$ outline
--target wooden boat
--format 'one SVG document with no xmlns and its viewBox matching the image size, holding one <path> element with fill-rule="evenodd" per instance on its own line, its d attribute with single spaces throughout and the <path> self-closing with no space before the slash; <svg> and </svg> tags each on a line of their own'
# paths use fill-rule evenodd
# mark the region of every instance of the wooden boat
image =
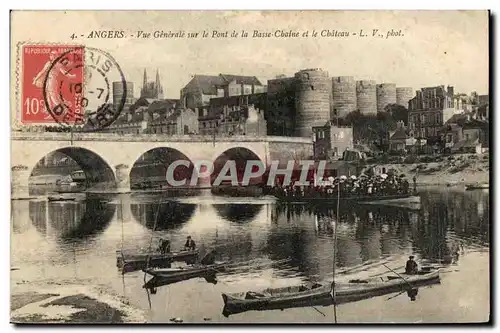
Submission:
<svg viewBox="0 0 500 333">
<path fill-rule="evenodd" d="M 195 261 L 199 254 L 199 250 L 192 251 L 182 251 L 163 254 L 157 252 L 153 253 L 126 253 L 122 251 L 116 251 L 117 257 L 117 266 L 122 268 L 123 272 L 130 272 L 143 269 L 147 267 L 163 267 L 175 261 L 183 261 L 190 262 Z"/>
<path fill-rule="evenodd" d="M 84 188 L 81 187 L 77 188 L 66 188 L 68 189 L 63 188 L 59 188 L 53 192 L 64 194 L 69 193 L 81 193 L 86 189 Z"/>
<path fill-rule="evenodd" d="M 200 277 L 209 277 L 216 273 L 223 272 L 231 272 L 249 269 L 257 269 L 279 264 L 282 264 L 290 261 L 290 258 L 275 261 L 268 263 L 256 263 L 255 260 L 251 260 L 243 262 L 238 262 L 234 263 L 226 262 L 216 263 L 212 265 L 195 265 L 177 268 L 155 269 L 143 269 L 143 271 L 151 275 L 157 279 L 153 281 L 160 281 L 164 285 Z M 144 287 L 149 288 L 147 283 Z"/>
<path fill-rule="evenodd" d="M 371 201 L 366 201 L 362 203 L 366 204 L 370 204 L 372 203 L 388 205 L 395 204 L 420 204 L 421 200 L 420 196 L 416 195 L 410 195 L 412 196 L 397 198 L 390 198 L 384 199 L 382 198 Z"/>
<path fill-rule="evenodd" d="M 331 292 L 331 282 L 327 283 L 319 283 L 308 285 L 304 284 L 295 286 L 280 288 L 271 288 L 256 292 L 249 291 L 249 292 L 221 294 L 225 305 L 222 313 L 226 316 L 251 310 L 264 310 L 281 309 L 297 307 L 316 306 L 322 305 L 326 306 L 334 304 Z M 396 292 L 413 289 L 422 286 L 435 283 L 439 283 L 440 279 L 439 274 L 439 270 L 422 272 L 417 275 L 411 275 L 401 274 L 404 280 L 399 276 L 395 274 L 391 274 L 374 278 L 359 280 L 352 280 L 348 283 L 336 284 L 336 303 L 338 304 L 357 301 Z"/>
<path fill-rule="evenodd" d="M 475 184 L 469 184 L 465 185 L 467 191 L 468 190 L 485 189 L 489 189 L 489 184 L 487 183 L 477 183 Z"/>
<path fill-rule="evenodd" d="M 411 193 L 409 194 L 379 195 L 364 195 L 341 196 L 340 201 L 355 203 L 360 203 L 369 202 L 373 203 L 378 202 L 400 202 L 408 201 L 413 202 L 417 200 L 420 200 L 420 196 L 417 194 Z M 276 196 L 280 201 L 289 202 L 306 202 L 326 204 L 331 203 L 337 203 L 337 196 L 334 192 L 333 194 L 324 194 L 316 196 Z"/>
<path fill-rule="evenodd" d="M 383 199 L 371 201 L 363 201 L 359 203 L 365 205 L 380 206 L 386 206 L 397 207 L 410 210 L 419 210 L 422 208 L 421 204 L 421 200 L 420 196 L 412 196 L 403 198 L 387 199 Z"/>
<path fill-rule="evenodd" d="M 178 282 L 187 280 L 195 278 L 205 278 L 206 282 L 216 284 L 217 282 L 216 275 L 218 271 L 212 270 L 214 271 L 209 271 L 201 273 L 195 275 L 183 276 L 182 278 L 179 276 L 172 277 L 154 276 L 148 281 L 143 285 L 143 288 L 149 289 L 154 293 L 156 289 L 163 286 L 167 286 Z"/>
<path fill-rule="evenodd" d="M 50 196 L 46 198 L 48 199 L 47 200 L 52 202 L 53 201 L 74 201 L 77 199 L 73 197 L 60 197 L 54 196 Z"/>
<path fill-rule="evenodd" d="M 209 274 L 225 271 L 229 264 L 225 262 L 211 265 L 196 265 L 184 267 L 176 268 L 154 269 L 143 269 L 144 272 L 162 280 L 166 284 L 174 283 L 199 277 L 203 277 Z M 143 287 L 147 288 L 147 284 Z"/>
</svg>

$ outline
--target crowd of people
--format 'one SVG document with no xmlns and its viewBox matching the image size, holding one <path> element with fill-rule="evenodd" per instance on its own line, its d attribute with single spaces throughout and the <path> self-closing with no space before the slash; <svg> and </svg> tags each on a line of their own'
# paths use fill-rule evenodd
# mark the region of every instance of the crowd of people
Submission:
<svg viewBox="0 0 500 333">
<path fill-rule="evenodd" d="M 345 176 L 335 177 L 329 177 L 308 186 L 275 186 L 272 190 L 272 194 L 281 197 L 310 197 L 337 196 L 340 188 L 340 197 L 365 196 L 380 196 L 407 195 L 411 193 L 410 183 L 405 175 L 385 174 L 381 174 L 370 176 L 363 174 L 358 177 L 353 175 L 349 177 Z M 416 191 L 416 178 L 413 176 L 413 191 Z"/>
</svg>

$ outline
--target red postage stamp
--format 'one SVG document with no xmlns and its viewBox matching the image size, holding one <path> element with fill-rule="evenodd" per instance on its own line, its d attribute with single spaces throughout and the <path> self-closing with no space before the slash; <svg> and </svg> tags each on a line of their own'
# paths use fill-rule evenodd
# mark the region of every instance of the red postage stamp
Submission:
<svg viewBox="0 0 500 333">
<path fill-rule="evenodd" d="M 25 124 L 34 124 L 55 123 L 56 121 L 49 111 L 61 108 L 74 108 L 75 112 L 64 120 L 69 123 L 74 123 L 81 108 L 77 105 L 83 93 L 82 86 L 84 78 L 84 66 L 78 65 L 82 63 L 84 51 L 83 46 L 53 45 L 22 45 L 22 77 L 21 122 Z"/>
</svg>

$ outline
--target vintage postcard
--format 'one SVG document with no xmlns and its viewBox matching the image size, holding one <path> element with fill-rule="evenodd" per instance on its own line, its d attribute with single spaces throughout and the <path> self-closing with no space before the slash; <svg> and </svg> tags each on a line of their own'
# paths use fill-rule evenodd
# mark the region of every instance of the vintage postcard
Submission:
<svg viewBox="0 0 500 333">
<path fill-rule="evenodd" d="M 11 11 L 11 322 L 16 323 L 342 323 L 487 323 L 490 319 L 490 156 L 489 11 Z"/>
</svg>

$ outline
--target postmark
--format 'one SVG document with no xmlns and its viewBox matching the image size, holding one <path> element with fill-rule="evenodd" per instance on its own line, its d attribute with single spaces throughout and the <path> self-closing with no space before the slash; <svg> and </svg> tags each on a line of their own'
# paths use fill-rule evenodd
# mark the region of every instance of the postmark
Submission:
<svg viewBox="0 0 500 333">
<path fill-rule="evenodd" d="M 25 67 L 23 75 L 23 100 L 22 123 L 56 123 L 64 127 L 74 127 L 87 130 L 98 130 L 109 126 L 119 115 L 123 108 L 127 97 L 125 92 L 118 101 L 113 101 L 111 89 L 113 82 L 121 82 L 126 93 L 126 80 L 120 67 L 113 57 L 107 52 L 93 48 L 82 46 L 54 46 L 28 45 L 23 48 L 23 63 Z"/>
</svg>

